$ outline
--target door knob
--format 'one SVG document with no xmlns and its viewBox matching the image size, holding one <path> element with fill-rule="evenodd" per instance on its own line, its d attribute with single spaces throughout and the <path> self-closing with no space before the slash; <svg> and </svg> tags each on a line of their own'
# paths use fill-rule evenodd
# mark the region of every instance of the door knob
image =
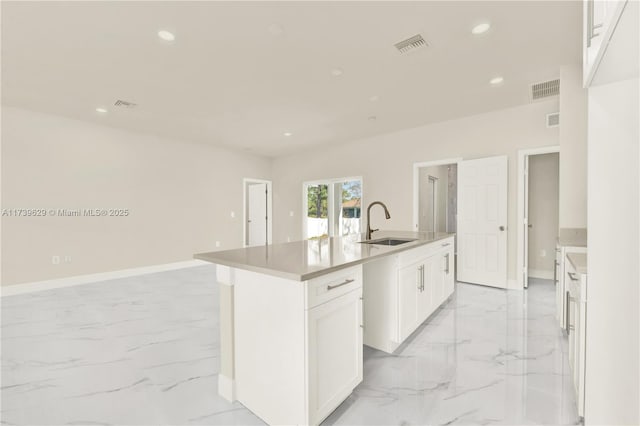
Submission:
<svg viewBox="0 0 640 426">
<path fill-rule="evenodd" d="M 500 226 L 499 229 L 500 231 L 504 231 L 505 229 L 505 227 L 504 226 Z"/>
</svg>

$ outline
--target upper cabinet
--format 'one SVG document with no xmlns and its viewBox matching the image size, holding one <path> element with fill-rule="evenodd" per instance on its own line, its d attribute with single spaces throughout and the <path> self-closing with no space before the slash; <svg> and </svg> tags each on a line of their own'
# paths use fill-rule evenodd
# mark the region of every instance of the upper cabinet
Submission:
<svg viewBox="0 0 640 426">
<path fill-rule="evenodd" d="M 583 49 L 583 81 L 584 87 L 589 87 L 592 83 L 595 75 L 607 49 L 618 22 L 624 10 L 628 0 L 602 0 L 598 1 L 590 0 L 584 0 Z"/>
</svg>

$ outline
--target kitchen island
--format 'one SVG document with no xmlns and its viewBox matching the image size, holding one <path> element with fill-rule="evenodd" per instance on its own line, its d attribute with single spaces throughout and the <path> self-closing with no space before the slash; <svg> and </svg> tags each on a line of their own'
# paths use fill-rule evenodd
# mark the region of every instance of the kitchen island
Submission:
<svg viewBox="0 0 640 426">
<path fill-rule="evenodd" d="M 219 393 L 228 400 L 240 402 L 269 424 L 318 424 L 348 397 L 362 379 L 362 343 L 387 352 L 392 352 L 453 293 L 453 233 L 378 232 L 372 241 L 363 241 L 364 235 L 354 235 L 199 254 L 195 258 L 215 263 L 220 292 L 221 365 L 219 379 Z"/>
</svg>

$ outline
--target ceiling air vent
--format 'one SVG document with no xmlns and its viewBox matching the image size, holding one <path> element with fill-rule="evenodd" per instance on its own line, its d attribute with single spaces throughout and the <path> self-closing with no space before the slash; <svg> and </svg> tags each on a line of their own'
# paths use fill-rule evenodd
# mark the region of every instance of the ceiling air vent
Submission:
<svg viewBox="0 0 640 426">
<path fill-rule="evenodd" d="M 560 126 L 559 125 L 560 116 L 559 118 L 559 112 L 554 112 L 556 113 L 547 114 L 546 117 L 546 127 L 548 128 Z"/>
<path fill-rule="evenodd" d="M 402 54 L 421 48 L 427 47 L 428 45 L 424 39 L 419 33 L 417 35 L 397 43 L 394 45 L 398 50 Z"/>
<path fill-rule="evenodd" d="M 136 107 L 138 105 L 134 103 L 122 100 L 118 100 L 113 104 L 118 107 L 127 108 L 131 109 Z"/>
<path fill-rule="evenodd" d="M 531 85 L 531 100 L 536 100 L 552 96 L 558 95 L 560 90 L 560 80 L 558 79 L 548 81 L 534 84 Z"/>
</svg>

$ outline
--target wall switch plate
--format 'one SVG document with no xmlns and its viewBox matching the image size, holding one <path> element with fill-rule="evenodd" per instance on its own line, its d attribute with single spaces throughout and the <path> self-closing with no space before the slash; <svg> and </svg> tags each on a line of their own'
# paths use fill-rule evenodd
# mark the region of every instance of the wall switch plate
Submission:
<svg viewBox="0 0 640 426">
<path fill-rule="evenodd" d="M 51 260 L 52 264 L 56 265 L 60 264 L 60 256 L 56 255 L 54 255 Z"/>
<path fill-rule="evenodd" d="M 292 211 L 290 211 L 289 214 L 290 217 L 293 217 L 294 216 L 294 212 Z"/>
<path fill-rule="evenodd" d="M 291 238 L 289 235 L 287 238 L 287 242 L 291 242 Z"/>
<path fill-rule="evenodd" d="M 545 249 L 541 249 L 540 252 L 540 257 L 544 257 L 542 258 L 546 257 L 547 253 Z"/>
<path fill-rule="evenodd" d="M 231 218 L 235 218 L 235 212 L 233 211 L 232 210 L 230 214 Z"/>
<path fill-rule="evenodd" d="M 221 242 L 220 241 L 216 241 L 215 243 L 215 247 L 219 247 L 221 246 Z"/>
</svg>

